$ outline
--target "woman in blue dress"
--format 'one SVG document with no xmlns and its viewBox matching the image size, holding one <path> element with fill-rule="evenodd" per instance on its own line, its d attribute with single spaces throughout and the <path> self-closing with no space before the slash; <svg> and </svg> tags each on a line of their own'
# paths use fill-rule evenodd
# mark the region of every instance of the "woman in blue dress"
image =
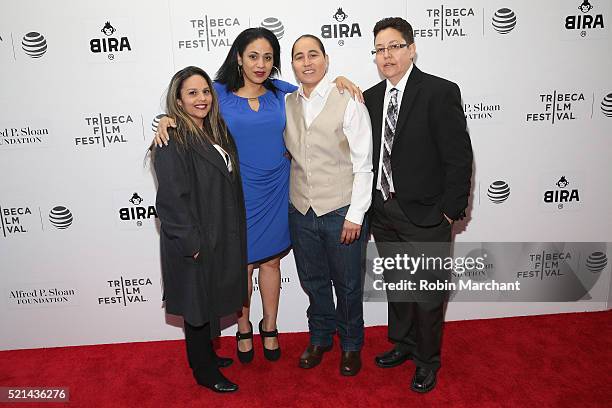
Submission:
<svg viewBox="0 0 612 408">
<path fill-rule="evenodd" d="M 264 357 L 274 362 L 281 356 L 276 325 L 280 292 L 280 261 L 291 245 L 288 224 L 289 178 L 290 161 L 287 157 L 283 136 L 285 125 L 285 95 L 294 91 L 298 87 L 272 77 L 280 71 L 280 46 L 276 37 L 271 31 L 263 28 L 249 28 L 238 35 L 216 77 L 214 87 L 218 94 L 221 113 L 236 142 L 243 185 L 247 218 L 247 239 L 249 299 L 238 318 L 237 353 L 240 362 L 247 363 L 253 359 L 252 326 L 250 319 L 250 295 L 252 291 L 252 276 L 254 268 L 259 268 L 258 284 L 263 306 L 263 317 L 259 324 L 259 331 L 262 337 Z M 166 128 L 173 125 L 171 118 L 164 117 L 160 121 L 155 141 L 158 145 L 167 140 Z M 348 88 L 353 94 L 358 89 L 350 82 L 340 77 L 338 88 Z"/>
</svg>

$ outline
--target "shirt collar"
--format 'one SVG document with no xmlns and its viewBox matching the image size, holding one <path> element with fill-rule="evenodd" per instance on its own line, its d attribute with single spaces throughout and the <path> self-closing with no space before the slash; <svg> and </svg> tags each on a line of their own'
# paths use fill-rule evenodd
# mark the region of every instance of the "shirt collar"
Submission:
<svg viewBox="0 0 612 408">
<path fill-rule="evenodd" d="M 386 93 L 387 93 L 393 88 L 399 89 L 397 90 L 403 93 L 406 86 L 407 81 L 413 69 L 414 65 L 413 62 L 405 74 L 396 85 L 393 85 L 387 78 L 386 83 Z"/>
<path fill-rule="evenodd" d="M 332 85 L 331 84 L 328 79 L 328 75 L 326 74 L 313 90 L 310 96 L 318 95 L 320 97 L 324 97 L 327 93 Z M 303 85 L 300 85 L 298 91 L 298 97 L 300 96 L 307 100 L 311 98 L 306 97 L 303 90 Z"/>
</svg>

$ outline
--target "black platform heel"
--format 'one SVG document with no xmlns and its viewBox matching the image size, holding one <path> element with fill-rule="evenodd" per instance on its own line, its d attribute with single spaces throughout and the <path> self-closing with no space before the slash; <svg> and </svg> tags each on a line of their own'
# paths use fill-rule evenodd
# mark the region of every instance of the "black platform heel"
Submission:
<svg viewBox="0 0 612 408">
<path fill-rule="evenodd" d="M 262 345 L 264 356 L 267 360 L 272 361 L 276 361 L 280 358 L 281 354 L 280 344 L 279 347 L 275 349 L 267 349 L 264 344 L 264 338 L 274 337 L 278 338 L 278 329 L 271 331 L 263 331 L 263 318 L 259 323 L 259 332 L 262 338 Z"/>
<path fill-rule="evenodd" d="M 251 323 L 249 320 L 250 331 L 246 333 L 242 333 L 238 330 L 236 334 L 237 348 L 237 356 L 240 362 L 244 364 L 249 363 L 253 360 L 254 354 L 254 347 L 253 343 L 250 350 L 245 352 L 241 351 L 238 347 L 238 342 L 241 340 L 251 339 L 252 341 L 253 335 L 253 328 Z"/>
</svg>

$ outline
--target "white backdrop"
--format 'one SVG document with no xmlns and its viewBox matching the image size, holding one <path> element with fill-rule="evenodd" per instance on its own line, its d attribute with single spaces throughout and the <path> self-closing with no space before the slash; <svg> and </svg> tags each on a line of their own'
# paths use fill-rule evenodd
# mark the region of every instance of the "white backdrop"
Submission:
<svg viewBox="0 0 612 408">
<path fill-rule="evenodd" d="M 200 65 L 213 77 L 236 35 L 246 27 L 268 24 L 281 36 L 283 79 L 296 83 L 290 68 L 289 50 L 294 39 L 307 32 L 324 37 L 333 75 L 345 75 L 365 89 L 380 80 L 371 53 L 373 24 L 384 16 L 402 16 L 412 23 L 416 31 L 417 65 L 423 70 L 457 82 L 462 91 L 475 157 L 474 186 L 468 219 L 458 224 L 456 241 L 575 242 L 612 242 L 611 183 L 612 141 L 612 105 L 611 0 L 594 0 L 584 6 L 581 0 L 534 1 L 518 0 L 477 0 L 429 2 L 395 0 L 369 4 L 353 0 L 334 3 L 318 0 L 301 3 L 274 0 L 262 4 L 241 0 L 232 3 L 170 0 L 85 2 L 34 0 L 0 6 L 0 219 L 0 349 L 8 349 L 182 338 L 180 323 L 164 314 L 161 296 L 158 238 L 154 214 L 155 186 L 145 157 L 155 116 L 162 112 L 161 99 L 172 73 L 187 65 Z M 543 303 L 450 303 L 447 320 L 609 309 L 611 265 L 608 261 L 591 293 L 603 293 L 599 302 Z M 280 331 L 306 331 L 306 298 L 299 286 L 292 255 L 282 261 L 283 284 L 279 321 Z M 387 324 L 385 303 L 365 304 L 366 325 Z M 254 322 L 262 315 L 257 292 L 253 302 Z M 346 18 L 341 22 L 334 18 L 340 6 Z M 553 199 L 560 194 L 568 194 L 565 203 Z M 230 327 L 223 333 L 231 335 L 236 328 Z M 341 35 L 343 23 L 350 35 Z"/>
</svg>

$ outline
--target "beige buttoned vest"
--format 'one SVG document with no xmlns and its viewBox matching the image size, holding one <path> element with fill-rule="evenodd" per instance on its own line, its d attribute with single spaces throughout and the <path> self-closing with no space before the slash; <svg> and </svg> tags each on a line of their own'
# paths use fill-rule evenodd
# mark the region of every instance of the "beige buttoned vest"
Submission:
<svg viewBox="0 0 612 408">
<path fill-rule="evenodd" d="M 348 141 L 343 131 L 343 120 L 350 97 L 349 93 L 341 94 L 333 87 L 322 111 L 307 129 L 302 106 L 302 99 L 296 90 L 286 98 L 286 110 L 287 118 L 284 138 L 287 149 L 292 156 L 290 179 L 290 201 L 300 213 L 305 214 L 311 206 L 318 217 L 350 204 L 354 176 Z"/>
</svg>

